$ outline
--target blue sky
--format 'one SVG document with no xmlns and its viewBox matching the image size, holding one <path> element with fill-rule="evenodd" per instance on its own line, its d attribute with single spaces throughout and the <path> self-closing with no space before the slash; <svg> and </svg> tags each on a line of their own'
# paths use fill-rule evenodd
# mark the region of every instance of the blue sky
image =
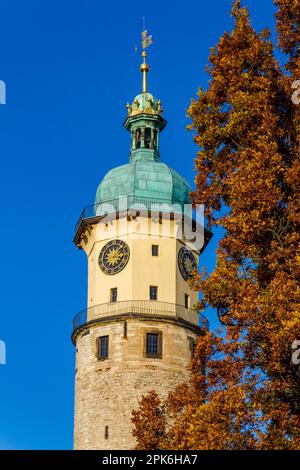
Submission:
<svg viewBox="0 0 300 470">
<path fill-rule="evenodd" d="M 196 151 L 191 134 L 184 128 L 188 124 L 185 111 L 199 86 L 207 87 L 207 77 L 204 68 L 208 61 L 209 48 L 215 45 L 223 31 L 231 27 L 230 10 L 231 0 L 151 1 L 111 2 L 63 0 L 2 0 L 0 11 L 0 78 L 7 84 L 7 104 L 0 107 L 1 159 L 0 187 L 2 239 L 0 337 L 7 344 L 7 364 L 0 367 L 0 449 L 72 449 L 73 413 L 74 350 L 70 338 L 73 316 L 86 305 L 86 256 L 72 244 L 74 225 L 83 207 L 93 202 L 98 183 L 110 168 L 127 162 L 129 150 L 129 134 L 122 126 L 126 113 L 126 104 L 141 90 L 140 57 L 134 51 L 135 44 L 139 44 L 144 14 L 148 30 L 153 36 L 153 44 L 149 50 L 149 89 L 162 101 L 168 125 L 161 138 L 161 159 L 184 174 L 192 184 L 193 178 L 193 161 Z M 247 0 L 255 28 L 260 29 L 267 26 L 274 30 L 273 0 Z M 216 234 L 202 260 L 211 270 L 218 238 Z"/>
</svg>

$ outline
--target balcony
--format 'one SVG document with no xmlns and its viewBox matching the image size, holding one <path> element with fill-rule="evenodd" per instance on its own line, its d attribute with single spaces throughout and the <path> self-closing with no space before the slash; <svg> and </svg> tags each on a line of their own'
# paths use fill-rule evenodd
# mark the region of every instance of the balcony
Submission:
<svg viewBox="0 0 300 470">
<path fill-rule="evenodd" d="M 80 224 L 83 219 L 91 219 L 111 213 L 116 212 L 121 212 L 128 209 L 135 210 L 150 210 L 154 212 L 166 210 L 166 212 L 184 214 L 184 208 L 185 204 L 183 204 L 166 200 L 164 203 L 154 198 L 149 198 L 134 196 L 127 196 L 114 199 L 111 199 L 98 204 L 89 205 L 84 208 L 76 224 L 75 230 L 76 232 Z"/>
<path fill-rule="evenodd" d="M 184 306 L 165 302 L 148 300 L 130 300 L 126 301 L 122 301 L 95 305 L 78 313 L 73 320 L 73 335 L 79 329 L 89 322 L 100 320 L 109 317 L 121 315 L 125 315 L 170 318 L 182 320 L 190 325 L 197 326 L 204 330 L 208 330 L 209 326 L 209 322 L 203 314 L 194 310 L 185 308 Z"/>
<path fill-rule="evenodd" d="M 197 223 L 199 228 L 204 226 L 204 249 L 212 236 L 212 235 L 205 217 L 201 223 L 201 216 L 199 221 L 196 217 L 196 210 L 191 208 L 190 204 L 183 204 L 176 202 L 167 201 L 163 202 L 156 200 L 158 199 L 133 196 L 129 196 L 108 200 L 102 203 L 86 206 L 83 210 L 75 226 L 75 235 L 74 239 L 75 245 L 79 240 L 81 234 L 86 226 L 96 224 L 104 217 L 110 214 L 117 213 L 121 213 L 125 211 L 136 211 L 140 212 L 147 211 L 151 211 L 154 213 L 165 213 L 170 214 L 170 219 L 186 216 L 191 218 L 193 221 L 193 229 L 196 230 Z"/>
</svg>

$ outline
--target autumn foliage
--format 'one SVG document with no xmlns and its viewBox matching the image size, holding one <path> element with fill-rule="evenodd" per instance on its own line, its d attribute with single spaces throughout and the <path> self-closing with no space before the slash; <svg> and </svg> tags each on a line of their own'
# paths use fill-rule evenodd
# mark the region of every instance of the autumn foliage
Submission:
<svg viewBox="0 0 300 470">
<path fill-rule="evenodd" d="M 300 78 L 300 0 L 275 0 L 279 49 L 286 55 L 287 61 L 283 66 L 276 61 L 274 46 L 267 30 L 257 33 L 251 25 L 247 8 L 241 6 L 241 1 L 235 1 L 232 11 L 234 22 L 233 31 L 222 36 L 216 48 L 211 50 L 209 69 L 210 79 L 208 90 L 199 90 L 197 100 L 192 101 L 189 111 L 195 141 L 199 148 L 196 160 L 196 190 L 192 195 L 194 204 L 204 203 L 210 223 L 224 228 L 224 234 L 219 245 L 215 270 L 210 274 L 200 273 L 192 282 L 194 288 L 202 293 L 201 309 L 209 305 L 218 311 L 223 329 L 200 338 L 191 368 L 191 380 L 172 392 L 162 404 L 155 392 L 143 398 L 140 408 L 132 415 L 139 449 L 300 449 L 300 368 L 292 362 L 292 346 L 295 340 L 300 340 L 299 278 L 300 272 L 299 228 L 300 144 L 300 107 L 292 102 L 292 83 Z"/>
</svg>

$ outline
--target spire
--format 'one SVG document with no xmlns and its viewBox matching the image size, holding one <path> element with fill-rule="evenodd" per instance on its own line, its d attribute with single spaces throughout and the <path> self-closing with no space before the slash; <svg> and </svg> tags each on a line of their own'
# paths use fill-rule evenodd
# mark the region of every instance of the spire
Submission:
<svg viewBox="0 0 300 470">
<path fill-rule="evenodd" d="M 143 63 L 141 64 L 140 69 L 143 75 L 143 80 L 142 93 L 146 93 L 147 91 L 147 74 L 149 70 L 150 69 L 148 64 L 146 62 L 146 58 L 147 54 L 146 51 L 143 51 L 142 54 L 143 59 Z"/>
<path fill-rule="evenodd" d="M 140 69 L 143 75 L 143 80 L 142 93 L 146 93 L 147 91 L 147 72 L 148 74 L 150 68 L 148 64 L 146 62 L 146 58 L 147 54 L 145 50 L 146 48 L 152 44 L 152 35 L 148 36 L 147 35 L 147 31 L 145 28 L 142 34 L 142 49 L 143 49 L 141 54 L 143 59 L 143 63 L 141 64 Z"/>
<path fill-rule="evenodd" d="M 124 123 L 124 127 L 131 133 L 131 142 L 130 161 L 147 160 L 159 161 L 160 157 L 159 148 L 159 140 L 160 132 L 163 130 L 167 123 L 162 115 L 163 111 L 161 101 L 155 98 L 147 89 L 147 74 L 150 68 L 146 61 L 147 54 L 145 49 L 152 44 L 152 35 L 147 36 L 147 31 L 144 26 L 142 34 L 142 54 L 143 62 L 140 67 L 143 78 L 143 82 L 142 93 L 137 95 L 131 104 L 127 103 L 127 109 L 128 115 Z"/>
</svg>

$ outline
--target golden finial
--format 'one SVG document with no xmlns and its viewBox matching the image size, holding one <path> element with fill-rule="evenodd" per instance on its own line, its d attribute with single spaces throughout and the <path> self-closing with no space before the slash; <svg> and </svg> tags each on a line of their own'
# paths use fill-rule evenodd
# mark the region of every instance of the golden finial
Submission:
<svg viewBox="0 0 300 470">
<path fill-rule="evenodd" d="M 145 28 L 142 34 L 142 49 L 143 49 L 141 54 L 143 59 L 143 63 L 141 64 L 140 69 L 143 75 L 143 87 L 142 92 L 145 93 L 147 92 L 147 74 L 150 68 L 148 64 L 146 62 L 146 58 L 147 54 L 145 50 L 146 48 L 152 44 L 152 35 L 148 36 L 147 35 L 147 31 Z"/>
</svg>

